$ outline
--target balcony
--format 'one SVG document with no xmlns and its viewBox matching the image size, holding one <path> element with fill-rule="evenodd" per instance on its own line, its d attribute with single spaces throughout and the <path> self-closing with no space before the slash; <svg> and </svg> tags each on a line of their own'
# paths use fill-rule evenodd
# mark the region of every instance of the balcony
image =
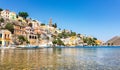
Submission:
<svg viewBox="0 0 120 70">
<path fill-rule="evenodd" d="M 11 40 L 11 38 L 3 38 L 6 40 Z"/>
<path fill-rule="evenodd" d="M 1 38 L 0 38 L 1 41 L 3 39 Z"/>
</svg>

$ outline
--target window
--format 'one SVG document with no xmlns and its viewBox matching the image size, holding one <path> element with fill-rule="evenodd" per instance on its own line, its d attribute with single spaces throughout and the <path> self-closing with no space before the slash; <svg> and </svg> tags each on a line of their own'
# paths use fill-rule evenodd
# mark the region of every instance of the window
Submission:
<svg viewBox="0 0 120 70">
<path fill-rule="evenodd" d="M 36 35 L 35 38 L 36 40 Z"/>
<path fill-rule="evenodd" d="M 34 39 L 34 36 L 32 36 L 32 39 Z"/>
<path fill-rule="evenodd" d="M 0 34 L 0 38 L 2 38 L 2 34 Z"/>
<path fill-rule="evenodd" d="M 6 39 L 6 33 L 4 38 Z"/>
<path fill-rule="evenodd" d="M 8 33 L 8 37 L 9 39 L 9 35 Z"/>
<path fill-rule="evenodd" d="M 0 48 L 2 44 L 2 41 L 0 41 Z"/>
<path fill-rule="evenodd" d="M 31 39 L 31 36 L 28 37 Z"/>
</svg>

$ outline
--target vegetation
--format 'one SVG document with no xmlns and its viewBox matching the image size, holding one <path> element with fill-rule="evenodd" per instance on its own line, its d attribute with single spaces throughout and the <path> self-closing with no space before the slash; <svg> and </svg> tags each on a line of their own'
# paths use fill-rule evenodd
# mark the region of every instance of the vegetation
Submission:
<svg viewBox="0 0 120 70">
<path fill-rule="evenodd" d="M 53 40 L 52 42 L 53 44 L 57 44 L 57 40 Z"/>
<path fill-rule="evenodd" d="M 62 42 L 60 38 L 58 38 L 57 41 L 57 45 L 64 45 L 63 40 Z"/>
<path fill-rule="evenodd" d="M 29 41 L 27 40 L 28 39 L 21 35 L 19 36 L 18 37 L 19 41 L 22 45 L 23 43 L 24 42 L 29 43 Z"/>
<path fill-rule="evenodd" d="M 68 38 L 70 35 L 71 34 L 64 31 L 66 30 L 63 30 L 61 34 L 60 32 L 58 35 L 59 38 Z"/>
<path fill-rule="evenodd" d="M 27 12 L 20 12 L 17 14 L 25 19 L 29 16 Z"/>
<path fill-rule="evenodd" d="M 43 24 L 42 22 L 41 26 L 45 26 L 44 22 Z"/>
<path fill-rule="evenodd" d="M 3 11 L 2 7 L 1 9 L 0 7 L 0 12 Z"/>
<path fill-rule="evenodd" d="M 67 32 L 64 30 L 63 32 L 58 34 L 58 37 L 61 38 L 67 38 L 72 36 L 76 36 L 76 32 L 70 32 L 72 33 L 68 32 Z"/>
<path fill-rule="evenodd" d="M 4 22 L 4 19 L 2 18 L 0 18 L 0 22 Z"/>
<path fill-rule="evenodd" d="M 69 36 L 76 36 L 76 32 L 71 32 L 71 35 Z"/>
<path fill-rule="evenodd" d="M 84 43 L 87 43 L 87 45 L 93 45 L 91 46 L 97 45 L 95 41 L 96 40 L 98 39 L 96 38 L 92 38 L 84 37 L 83 40 Z"/>
<path fill-rule="evenodd" d="M 8 29 L 13 35 L 14 31 L 14 27 L 11 23 L 7 23 L 5 27 L 5 29 Z"/>
<path fill-rule="evenodd" d="M 81 38 L 81 34 L 77 34 L 77 37 Z"/>
<path fill-rule="evenodd" d="M 62 42 L 60 38 L 56 38 L 58 39 L 55 39 L 51 42 L 54 44 L 60 45 L 64 45 L 63 40 Z"/>
<path fill-rule="evenodd" d="M 56 23 L 52 25 L 52 27 L 57 28 L 57 24 Z"/>
</svg>

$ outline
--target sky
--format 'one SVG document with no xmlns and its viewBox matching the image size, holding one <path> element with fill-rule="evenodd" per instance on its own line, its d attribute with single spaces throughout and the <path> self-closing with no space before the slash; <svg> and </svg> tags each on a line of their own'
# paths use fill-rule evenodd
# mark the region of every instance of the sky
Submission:
<svg viewBox="0 0 120 70">
<path fill-rule="evenodd" d="M 30 17 L 37 20 L 42 21 L 40 22 L 48 24 L 50 18 L 52 18 L 53 22 L 53 23 L 57 23 L 58 27 L 62 29 L 66 29 L 74 31 L 78 33 L 86 35 L 93 36 L 101 40 L 106 41 L 115 36 L 120 36 L 120 4 L 120 0 L 0 0 L 0 8 L 7 9 L 8 9 L 14 12 L 18 12 L 17 13 L 21 11 L 28 12 Z"/>
</svg>

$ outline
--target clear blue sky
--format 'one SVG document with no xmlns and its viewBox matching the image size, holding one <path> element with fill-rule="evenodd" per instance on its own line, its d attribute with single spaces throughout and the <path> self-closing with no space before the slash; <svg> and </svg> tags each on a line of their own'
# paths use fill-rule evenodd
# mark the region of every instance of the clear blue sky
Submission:
<svg viewBox="0 0 120 70">
<path fill-rule="evenodd" d="M 12 11 L 16 12 L 23 11 L 28 12 L 31 18 L 39 20 L 44 23 L 48 23 L 48 21 L 51 17 L 52 18 L 54 23 L 56 22 L 61 29 L 69 29 L 74 31 L 78 33 L 89 35 L 96 37 L 101 40 L 105 41 L 109 39 L 114 36 L 119 35 L 120 35 L 120 0 L 0 0 L 0 7 L 4 9 L 9 9 Z"/>
</svg>

